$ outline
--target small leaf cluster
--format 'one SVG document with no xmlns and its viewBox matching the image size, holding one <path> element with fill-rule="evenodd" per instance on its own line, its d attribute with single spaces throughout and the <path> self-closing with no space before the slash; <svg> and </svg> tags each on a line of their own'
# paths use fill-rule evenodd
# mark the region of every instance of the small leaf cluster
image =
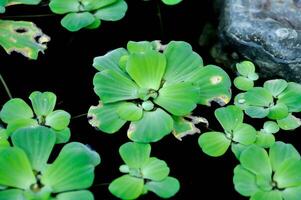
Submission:
<svg viewBox="0 0 301 200">
<path fill-rule="evenodd" d="M 8 124 L 7 129 L 1 128 L 0 133 L 0 200 L 14 200 L 18 199 L 27 200 L 79 200 L 83 199 L 88 200 L 94 200 L 93 194 L 86 189 L 92 185 L 94 178 L 94 170 L 96 166 L 100 164 L 100 157 L 97 153 L 81 143 L 73 142 L 64 145 L 56 159 L 50 163 L 49 158 L 57 142 L 61 143 L 66 142 L 70 137 L 62 139 L 61 132 L 56 129 L 66 130 L 68 125 L 70 117 L 65 111 L 58 110 L 54 110 L 56 100 L 56 96 L 50 92 L 33 92 L 30 97 L 35 115 L 35 119 L 31 109 L 22 99 L 16 98 L 9 101 L 3 106 L 0 115 L 1 119 Z"/>
<path fill-rule="evenodd" d="M 101 21 L 117 21 L 123 18 L 127 10 L 127 3 L 123 0 L 63 0 L 65 1 L 59 0 L 52 0 L 49 4 L 51 11 L 57 14 L 66 14 L 61 21 L 61 25 L 70 31 L 74 32 L 84 28 L 91 29 L 96 29 L 101 25 Z"/>
<path fill-rule="evenodd" d="M 91 125 L 98 128 L 102 131 L 108 133 L 115 133 L 128 121 L 130 121 L 130 126 L 128 130 L 128 136 L 132 141 L 146 143 L 155 142 L 172 132 L 179 139 L 185 135 L 200 132 L 195 126 L 195 124 L 203 121 L 199 118 L 191 116 L 192 111 L 200 104 L 209 106 L 211 101 L 215 101 L 222 105 L 228 103 L 231 97 L 230 87 L 232 83 L 225 71 L 218 67 L 213 65 L 203 66 L 202 58 L 196 53 L 192 49 L 188 43 L 180 41 L 172 41 L 166 45 L 162 45 L 157 42 L 134 42 L 130 41 L 127 45 L 127 49 L 119 48 L 108 53 L 105 56 L 95 57 L 93 66 L 99 71 L 94 77 L 93 81 L 95 93 L 100 97 L 100 104 L 97 106 L 92 106 L 88 113 Z"/>
<path fill-rule="evenodd" d="M 5 131 L 7 136 L 10 136 L 12 133 L 20 128 L 26 127 L 43 126 L 50 127 L 57 135 L 56 139 L 56 143 L 64 143 L 68 141 L 70 137 L 70 130 L 68 126 L 70 122 L 70 114 L 63 110 L 54 110 L 57 98 L 55 94 L 51 92 L 42 92 L 36 91 L 32 92 L 29 98 L 31 102 L 32 108 L 23 100 L 19 98 L 14 98 L 5 103 L 2 108 L 0 112 L 0 118 L 7 126 Z"/>
<path fill-rule="evenodd" d="M 116 179 L 109 185 L 109 189 L 112 194 L 119 198 L 127 200 L 128 199 L 136 199 L 141 195 L 145 194 L 149 191 L 153 192 L 157 195 L 162 198 L 169 198 L 175 195 L 178 191 L 180 187 L 180 184 L 178 180 L 172 177 L 168 176 L 170 171 L 165 161 L 159 159 L 155 157 L 150 157 L 151 150 L 151 146 L 148 144 L 142 144 L 129 142 L 124 144 L 120 147 L 119 152 L 125 164 L 120 166 L 120 171 L 126 174 Z"/>
</svg>

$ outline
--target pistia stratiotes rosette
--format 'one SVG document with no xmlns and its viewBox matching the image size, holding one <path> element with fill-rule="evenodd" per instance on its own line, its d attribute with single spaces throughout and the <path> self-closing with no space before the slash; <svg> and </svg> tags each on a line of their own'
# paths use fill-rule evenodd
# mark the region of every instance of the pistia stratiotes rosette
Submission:
<svg viewBox="0 0 301 200">
<path fill-rule="evenodd" d="M 242 110 L 238 107 L 233 105 L 229 105 L 229 106 L 217 109 L 214 114 L 223 128 L 225 132 L 217 132 L 213 131 L 204 133 L 200 136 L 198 141 L 199 145 L 203 151 L 205 153 L 211 156 L 216 157 L 223 155 L 228 149 L 231 145 L 233 153 L 238 157 L 241 151 L 247 146 L 252 144 L 256 141 L 257 133 L 256 129 L 250 125 L 243 122 L 244 114 Z"/>
<path fill-rule="evenodd" d="M 125 164 L 120 166 L 120 171 L 127 174 L 116 179 L 109 185 L 109 189 L 111 193 L 121 199 L 130 200 L 138 198 L 141 195 L 145 194 L 149 191 L 153 192 L 157 195 L 162 198 L 169 198 L 175 195 L 178 191 L 180 187 L 180 183 L 177 179 L 168 176 L 170 171 L 165 161 L 159 159 L 155 157 L 150 157 L 151 150 L 151 146 L 148 144 L 143 144 L 137 143 L 129 142 L 120 146 L 119 152 Z"/>
<path fill-rule="evenodd" d="M 58 156 L 53 163 L 48 164 L 47 162 L 56 141 L 56 134 L 51 129 L 40 126 L 41 127 L 19 129 L 12 134 L 11 138 L 13 146 L 5 148 L 0 148 L 0 200 L 84 200 L 94 200 L 93 194 L 85 189 L 92 185 L 94 178 L 94 169 L 100 162 L 100 158 L 98 154 L 81 143 L 74 142 L 66 144 L 62 149 Z"/>
<path fill-rule="evenodd" d="M 301 196 L 301 162 L 299 153 L 292 145 L 281 142 L 276 142 L 269 150 L 269 154 L 266 150 L 255 145 L 252 145 L 242 152 L 240 158 L 239 157 L 240 163 L 234 170 L 234 177 L 233 179 L 236 191 L 237 191 L 242 195 L 248 197 L 252 200 L 299 200 Z"/>
<path fill-rule="evenodd" d="M 101 21 L 115 21 L 119 20 L 124 17 L 127 10 L 127 3 L 123 0 L 51 0 L 49 6 L 52 11 L 57 14 L 67 14 L 61 21 L 62 26 L 68 30 L 73 32 L 79 30 L 83 28 L 92 29 L 98 28 L 101 24 Z"/>
<path fill-rule="evenodd" d="M 223 105 L 229 102 L 231 96 L 230 87 L 231 83 L 227 74 L 220 68 L 216 66 L 210 65 L 204 67 L 202 59 L 198 54 L 194 52 L 189 44 L 181 41 L 173 41 L 164 46 L 157 42 L 144 42 L 128 42 L 127 49 L 119 48 L 94 59 L 94 67 L 99 71 L 95 76 L 93 82 L 94 86 L 94 90 L 100 98 L 100 104 L 97 106 L 92 106 L 88 113 L 91 125 L 98 128 L 102 131 L 108 133 L 116 133 L 127 121 L 131 122 L 128 131 L 128 136 L 131 140 L 144 143 L 155 142 L 159 140 L 171 132 L 179 139 L 185 135 L 200 132 L 193 124 L 200 122 L 200 118 L 191 116 L 191 112 L 200 104 L 209 106 L 211 101 L 215 101 Z"/>
<path fill-rule="evenodd" d="M 55 104 L 57 99 L 55 94 L 51 92 L 40 92 L 36 91 L 31 94 L 29 98 L 32 104 L 33 110 L 31 108 L 25 101 L 19 98 L 14 98 L 10 100 L 4 104 L 0 113 L 0 117 L 3 122 L 7 123 L 6 135 L 9 136 L 18 129 L 23 127 L 44 126 L 50 127 L 54 131 L 57 133 L 56 140 L 57 143 L 64 143 L 68 141 L 70 137 L 70 130 L 68 126 L 70 122 L 70 114 L 63 110 L 54 110 Z"/>
</svg>

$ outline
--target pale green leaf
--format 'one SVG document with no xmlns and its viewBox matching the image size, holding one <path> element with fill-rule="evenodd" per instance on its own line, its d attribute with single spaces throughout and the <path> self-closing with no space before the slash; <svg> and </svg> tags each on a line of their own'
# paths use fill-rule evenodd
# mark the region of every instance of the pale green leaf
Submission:
<svg viewBox="0 0 301 200">
<path fill-rule="evenodd" d="M 1 120 L 6 123 L 11 123 L 17 120 L 20 120 L 33 118 L 33 113 L 31 109 L 26 102 L 21 99 L 17 98 L 15 98 L 8 101 L 4 104 L 0 113 Z"/>
<path fill-rule="evenodd" d="M 95 93 L 99 96 L 104 103 L 111 103 L 124 100 L 129 100 L 138 98 L 138 87 L 132 80 L 118 72 L 108 69 L 97 73 L 94 77 L 93 81 L 94 89 Z"/>
<path fill-rule="evenodd" d="M 138 198 L 143 192 L 144 183 L 143 179 L 138 178 L 129 176 L 130 175 L 124 175 L 114 180 L 109 186 L 109 191 L 115 196 L 121 199 L 128 200 L 130 200 Z"/>
<path fill-rule="evenodd" d="M 233 130 L 239 125 L 243 122 L 243 112 L 239 107 L 232 105 L 229 106 L 216 109 L 214 113 L 219 122 L 222 126 L 224 130 L 231 132 Z"/>
<path fill-rule="evenodd" d="M 251 80 L 247 78 L 242 76 L 239 76 L 235 78 L 233 82 L 236 88 L 238 88 L 240 90 L 245 91 L 249 90 L 254 87 L 254 82 Z"/>
<path fill-rule="evenodd" d="M 255 87 L 249 90 L 245 93 L 244 97 L 246 101 L 249 105 L 256 106 L 269 107 L 273 102 L 273 97 L 272 95 L 267 89 L 258 87 Z"/>
<path fill-rule="evenodd" d="M 95 17 L 102 20 L 107 21 L 117 21 L 123 18 L 128 8 L 127 3 L 123 0 L 117 0 L 117 2 L 108 6 L 98 9 L 94 14 Z"/>
<path fill-rule="evenodd" d="M 268 116 L 266 116 L 270 119 L 277 120 L 282 119 L 287 117 L 289 113 L 288 111 L 288 107 L 284 104 L 282 103 L 278 103 L 274 106 L 270 107 Z"/>
<path fill-rule="evenodd" d="M 81 12 L 79 13 L 68 13 L 61 21 L 61 25 L 71 32 L 79 31 L 81 29 L 86 27 L 90 25 L 95 21 L 95 17 L 91 13 L 87 12 Z"/>
<path fill-rule="evenodd" d="M 117 113 L 117 108 L 119 107 L 120 103 L 105 104 L 104 106 L 101 102 L 100 102 L 98 106 L 91 106 L 88 112 L 89 123 L 94 127 L 95 127 L 106 133 L 114 133 L 118 131 L 126 122 L 126 121 L 121 119 Z"/>
<path fill-rule="evenodd" d="M 195 109 L 197 105 L 196 105 L 199 95 L 199 91 L 197 87 L 190 83 L 186 82 L 181 82 L 183 83 L 178 83 L 170 85 L 165 85 L 159 90 L 159 94 L 157 98 L 154 100 L 155 103 L 162 107 L 169 112 L 176 116 L 183 116 L 187 115 Z"/>
<path fill-rule="evenodd" d="M 185 42 L 179 41 L 171 41 L 167 46 L 165 50 L 164 49 L 164 54 L 166 57 L 166 71 L 164 75 L 163 79 L 166 80 L 166 84 L 171 84 L 189 81 L 194 81 L 193 78 L 201 68 L 203 65 L 203 61 L 202 59 L 197 53 L 193 52 L 191 45 Z"/>
<path fill-rule="evenodd" d="M 20 119 L 9 123 L 7 127 L 6 134 L 9 136 L 15 131 L 21 128 L 28 127 L 34 127 L 38 126 L 38 124 L 37 120 L 33 119 Z"/>
<path fill-rule="evenodd" d="M 7 190 L 0 190 L 0 200 L 24 200 L 24 198 L 23 191 L 18 189 L 9 189 Z"/>
<path fill-rule="evenodd" d="M 278 96 L 278 99 L 277 103 L 283 103 L 288 107 L 288 111 L 291 112 L 300 112 L 301 110 L 301 85 L 296 83 L 290 82 L 285 90 Z"/>
<path fill-rule="evenodd" d="M 137 121 L 141 119 L 143 115 L 143 111 L 141 107 L 137 106 L 135 103 L 129 102 L 121 102 L 116 111 L 120 118 L 127 121 Z"/>
<path fill-rule="evenodd" d="M 119 0 L 81 0 L 81 2 L 85 10 L 91 11 L 94 10 L 104 7 L 110 6 Z"/>
<path fill-rule="evenodd" d="M 233 131 L 233 141 L 240 143 L 244 145 L 249 145 L 255 142 L 256 138 L 256 136 L 257 132 L 255 128 L 248 124 L 247 124 L 241 123 L 243 124 L 239 124 Z"/>
<path fill-rule="evenodd" d="M 168 177 L 161 181 L 151 181 L 146 183 L 145 186 L 147 189 L 148 190 L 153 192 L 160 197 L 166 199 L 164 198 L 169 198 L 173 196 L 179 191 L 180 187 L 180 183 L 176 178 L 170 177 Z"/>
<path fill-rule="evenodd" d="M 301 126 L 301 120 L 293 115 L 291 114 L 289 114 L 286 118 L 279 120 L 277 120 L 278 125 L 281 129 L 286 130 L 293 130 Z"/>
<path fill-rule="evenodd" d="M 300 159 L 300 155 L 293 145 L 289 144 L 286 144 L 282 142 L 277 142 L 270 148 L 269 153 L 269 155 L 271 162 L 272 167 L 274 171 L 277 171 L 283 162 L 289 159 L 301 160 Z"/>
<path fill-rule="evenodd" d="M 34 111 L 37 116 L 46 116 L 51 113 L 54 109 L 56 103 L 56 99 L 57 99 L 55 94 L 51 92 L 42 92 L 36 91 L 30 94 L 29 98 L 31 100 L 33 108 Z"/>
<path fill-rule="evenodd" d="M 63 192 L 65 193 L 58 194 L 56 197 L 56 200 L 84 200 L 82 199 L 87 200 L 94 200 L 94 198 L 93 194 L 89 191 L 85 190 L 81 190 L 81 191 Z"/>
<path fill-rule="evenodd" d="M 7 147 L 9 148 L 1 149 L 0 152 L 0 185 L 18 188 L 23 189 L 29 189 L 31 185 L 35 183 L 36 181 L 35 177 L 32 170 L 30 163 L 27 157 L 27 156 L 22 149 L 15 147 Z"/>
<path fill-rule="evenodd" d="M 247 106 L 245 110 L 245 113 L 249 116 L 253 118 L 262 118 L 266 117 L 269 113 L 269 108 L 267 108 L 256 106 Z"/>
<path fill-rule="evenodd" d="M 164 55 L 156 51 L 152 50 L 146 52 L 133 54 L 129 57 L 126 69 L 128 73 L 132 78 L 138 85 L 138 86 L 142 88 L 149 89 L 158 90 L 161 84 L 161 80 L 165 71 L 166 65 L 166 60 Z"/>
<path fill-rule="evenodd" d="M 167 177 L 170 171 L 165 161 L 158 159 L 154 157 L 151 157 L 148 161 L 148 162 L 143 165 L 141 169 L 141 173 L 143 174 L 143 178 L 155 181 L 161 181 Z"/>
<path fill-rule="evenodd" d="M 282 200 L 281 193 L 281 192 L 277 190 L 273 190 L 271 191 L 259 191 L 253 196 L 252 196 L 250 200 Z"/>
<path fill-rule="evenodd" d="M 129 41 L 127 44 L 127 48 L 130 53 L 139 53 L 146 52 L 150 50 L 154 50 L 152 43 L 147 41 L 143 41 L 137 42 L 133 41 Z"/>
<path fill-rule="evenodd" d="M 232 143 L 231 146 L 231 150 L 234 154 L 237 159 L 239 160 L 241 154 L 248 146 L 240 144 L 241 143 Z"/>
<path fill-rule="evenodd" d="M 94 178 L 94 169 L 100 162 L 100 158 L 97 152 L 90 149 L 86 146 L 80 143 L 72 142 L 65 145 L 58 156 L 55 161 L 51 164 L 44 170 L 43 175 L 41 179 L 42 184 L 46 185 L 52 188 L 55 193 L 64 191 L 84 189 L 89 187 L 92 185 Z"/>
<path fill-rule="evenodd" d="M 12 5 L 23 4 L 32 5 L 36 5 L 40 3 L 42 1 L 40 0 L 7 0 L 7 4 L 8 6 Z"/>
<path fill-rule="evenodd" d="M 247 77 L 251 74 L 255 73 L 255 67 L 253 63 L 249 61 L 244 61 L 236 64 L 236 68 L 239 74 L 241 74 L 243 76 Z"/>
<path fill-rule="evenodd" d="M 56 135 L 56 144 L 59 144 L 68 142 L 71 136 L 71 132 L 69 128 L 65 128 L 65 129 L 59 131 L 55 131 Z"/>
<path fill-rule="evenodd" d="M 275 97 L 276 97 L 284 91 L 288 85 L 288 84 L 285 80 L 281 79 L 276 79 L 272 80 L 269 80 L 264 83 L 264 88 L 265 88 L 270 91 L 271 94 Z"/>
<path fill-rule="evenodd" d="M 291 159 L 287 159 L 281 163 L 275 172 L 274 176 L 274 180 L 277 182 L 277 186 L 280 188 L 284 188 L 300 186 L 301 184 L 301 161 L 300 159 L 296 160 L 295 158 L 289 158 Z"/>
<path fill-rule="evenodd" d="M 224 134 L 225 133 L 217 132 L 208 132 L 204 133 L 199 137 L 198 142 L 199 146 L 201 147 L 203 152 L 210 156 L 215 157 L 221 156 L 221 155 L 225 154 L 231 143 L 231 140 L 228 139 Z"/>
<path fill-rule="evenodd" d="M 270 148 L 273 144 L 274 146 L 275 140 L 275 136 L 273 134 L 269 133 L 267 133 L 259 131 L 257 135 L 257 138 L 255 144 L 263 148 Z"/>
<path fill-rule="evenodd" d="M 284 189 L 282 192 L 282 197 L 286 200 L 299 200 L 299 199 L 301 195 L 301 186 L 297 186 L 299 187 L 293 187 Z"/>
<path fill-rule="evenodd" d="M 125 163 L 131 168 L 140 168 L 146 163 L 147 163 L 150 157 L 151 147 L 149 144 L 143 144 L 131 142 L 130 142 L 123 144 L 119 149 L 119 151 L 120 155 Z"/>
<path fill-rule="evenodd" d="M 245 169 L 240 165 L 239 165 L 235 167 L 234 172 L 233 183 L 234 181 L 235 190 L 244 196 L 251 196 L 255 194 L 256 192 L 260 190 L 256 184 L 256 176 L 247 170 Z"/>
<path fill-rule="evenodd" d="M 65 1 L 59 0 L 51 0 L 49 4 L 51 11 L 57 14 L 63 14 L 71 12 L 78 12 L 80 7 L 80 2 L 77 0 L 63 0 Z"/>
<path fill-rule="evenodd" d="M 46 166 L 48 159 L 53 148 L 55 144 L 56 139 L 56 135 L 51 129 L 44 127 L 39 126 L 41 127 L 31 128 L 25 128 L 17 130 L 12 136 L 12 143 L 16 146 L 22 149 L 26 154 L 30 162 L 33 169 L 37 171 L 43 171 Z"/>
<path fill-rule="evenodd" d="M 141 120 L 134 122 L 131 123 L 127 133 L 129 138 L 134 141 L 137 142 L 147 143 L 151 142 L 155 142 L 161 139 L 172 131 L 173 127 L 173 120 L 171 116 L 161 109 L 157 108 L 155 111 L 151 111 L 149 112 L 145 111 Z"/>
<path fill-rule="evenodd" d="M 46 43 L 50 41 L 50 38 L 41 31 L 34 23 L 25 21 L 0 20 L 0 44 L 8 54 L 10 54 L 15 51 L 31 59 L 37 59 L 39 52 L 43 52 L 47 47 Z"/>
<path fill-rule="evenodd" d="M 45 121 L 45 125 L 49 126 L 54 129 L 60 131 L 65 129 L 69 125 L 71 117 L 70 114 L 65 111 L 61 110 L 57 110 L 51 113 L 47 116 Z"/>
<path fill-rule="evenodd" d="M 277 133 L 280 129 L 277 123 L 273 121 L 268 121 L 264 123 L 263 127 L 263 131 L 266 133 L 274 134 Z"/>
</svg>

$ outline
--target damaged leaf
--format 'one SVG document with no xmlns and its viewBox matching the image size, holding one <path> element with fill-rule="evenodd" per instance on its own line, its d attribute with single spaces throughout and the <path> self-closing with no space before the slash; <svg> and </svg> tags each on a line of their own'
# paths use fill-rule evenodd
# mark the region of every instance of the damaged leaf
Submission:
<svg viewBox="0 0 301 200">
<path fill-rule="evenodd" d="M 5 50 L 9 54 L 15 51 L 31 59 L 37 59 L 39 52 L 43 52 L 47 47 L 46 43 L 50 41 L 50 37 L 44 34 L 34 23 L 30 22 L 22 21 L 0 20 L 0 44 Z"/>
</svg>

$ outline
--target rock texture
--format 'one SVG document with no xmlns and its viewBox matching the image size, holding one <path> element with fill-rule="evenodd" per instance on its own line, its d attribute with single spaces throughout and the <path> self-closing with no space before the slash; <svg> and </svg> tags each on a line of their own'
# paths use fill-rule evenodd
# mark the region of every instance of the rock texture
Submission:
<svg viewBox="0 0 301 200">
<path fill-rule="evenodd" d="M 221 10 L 221 19 L 219 27 L 219 35 L 223 45 L 230 46 L 237 52 L 247 58 L 255 62 L 260 68 L 261 74 L 266 77 L 275 77 L 279 76 L 283 78 L 301 83 L 301 0 L 225 0 Z"/>
</svg>

